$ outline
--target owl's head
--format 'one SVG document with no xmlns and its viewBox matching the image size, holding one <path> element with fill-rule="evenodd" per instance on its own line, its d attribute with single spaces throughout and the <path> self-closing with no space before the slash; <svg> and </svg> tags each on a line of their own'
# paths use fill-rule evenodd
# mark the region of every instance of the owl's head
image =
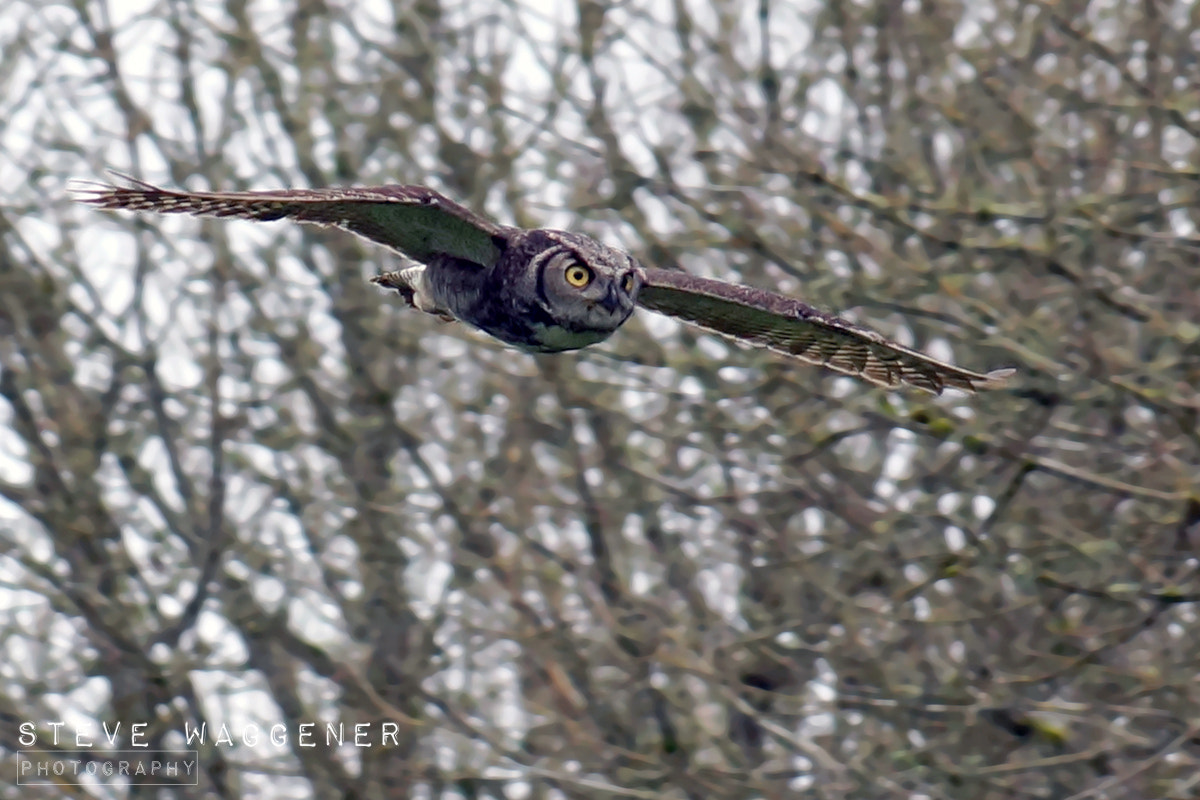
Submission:
<svg viewBox="0 0 1200 800">
<path fill-rule="evenodd" d="M 587 331 L 606 335 L 616 330 L 632 313 L 641 284 L 642 272 L 637 262 L 627 254 L 599 243 L 589 237 L 562 231 L 542 229 L 528 232 L 526 245 L 537 249 L 530 261 L 530 273 L 537 283 L 536 294 L 539 303 L 559 325 L 574 331 Z"/>
</svg>

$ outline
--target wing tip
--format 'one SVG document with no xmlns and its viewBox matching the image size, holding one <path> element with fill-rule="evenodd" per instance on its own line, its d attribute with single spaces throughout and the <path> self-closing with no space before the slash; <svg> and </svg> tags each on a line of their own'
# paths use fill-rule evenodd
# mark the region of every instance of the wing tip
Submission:
<svg viewBox="0 0 1200 800">
<path fill-rule="evenodd" d="M 816 363 L 840 373 L 860 378 L 878 386 L 891 389 L 907 386 L 935 395 L 941 395 L 946 389 L 954 389 L 968 393 L 999 388 L 1005 385 L 1016 372 L 1016 368 L 1002 368 L 983 373 L 971 372 L 937 362 L 933 370 L 928 363 L 922 363 L 914 370 L 912 364 L 901 364 L 879 360 L 871 361 L 860 367 L 836 363 L 826 359 L 812 359 L 810 363 Z"/>
<path fill-rule="evenodd" d="M 72 199 L 77 202 L 90 203 L 94 204 L 103 202 L 103 197 L 118 187 L 98 181 L 85 179 L 70 179 L 66 185 L 66 190 Z"/>
<path fill-rule="evenodd" d="M 974 381 L 973 382 L 976 389 L 990 389 L 999 388 L 1005 385 L 1017 372 L 1016 368 L 1009 367 L 992 370 L 986 373 L 982 376 L 982 380 Z"/>
<path fill-rule="evenodd" d="M 123 194 L 137 191 L 166 192 L 158 187 L 127 174 L 110 168 L 108 173 L 129 186 L 122 186 L 118 183 L 109 183 L 98 180 L 74 178 L 67 182 L 66 189 L 72 200 L 106 208 L 117 208 L 112 203 Z"/>
<path fill-rule="evenodd" d="M 914 384 L 921 388 L 938 395 L 948 388 L 958 389 L 969 393 L 1000 388 L 1006 385 L 1013 375 L 1017 372 L 1016 368 L 1000 368 L 984 373 L 965 373 L 943 376 L 941 386 Z"/>
</svg>

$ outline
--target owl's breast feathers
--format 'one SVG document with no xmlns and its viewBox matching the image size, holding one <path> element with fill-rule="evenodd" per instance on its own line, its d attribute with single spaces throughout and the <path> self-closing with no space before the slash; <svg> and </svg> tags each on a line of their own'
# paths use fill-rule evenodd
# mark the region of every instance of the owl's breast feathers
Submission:
<svg viewBox="0 0 1200 800">
<path fill-rule="evenodd" d="M 609 337 L 612 332 L 591 330 L 583 331 L 573 331 L 559 325 L 542 326 L 536 324 L 525 327 L 525 331 L 519 334 L 524 337 L 521 341 L 506 338 L 508 330 L 503 333 L 487 330 L 490 334 L 524 350 L 537 353 L 554 353 L 580 349 L 599 342 Z"/>
<path fill-rule="evenodd" d="M 509 292 L 485 293 L 481 295 L 472 315 L 463 321 L 508 344 L 530 352 L 541 353 L 552 353 L 580 349 L 608 338 L 614 331 L 589 329 L 579 330 L 564 325 L 556 319 L 540 304 L 527 302 Z"/>
</svg>

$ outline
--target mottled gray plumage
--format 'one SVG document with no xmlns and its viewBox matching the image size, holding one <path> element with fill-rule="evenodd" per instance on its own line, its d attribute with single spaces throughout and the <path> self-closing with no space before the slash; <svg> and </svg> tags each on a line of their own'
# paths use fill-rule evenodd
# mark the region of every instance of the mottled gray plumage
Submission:
<svg viewBox="0 0 1200 800">
<path fill-rule="evenodd" d="M 1002 369 L 983 374 L 964 370 L 888 340 L 876 332 L 815 309 L 795 299 L 762 290 L 694 276 L 678 271 L 642 267 L 633 257 L 584 235 L 548 229 L 528 230 L 495 224 L 428 188 L 407 185 L 251 192 L 175 192 L 127 177 L 130 187 L 90 184 L 78 185 L 79 199 L 106 209 L 141 210 L 268 221 L 286 219 L 342 228 L 391 249 L 419 264 L 372 278 L 378 285 L 398 291 L 415 308 L 470 324 L 508 343 L 533 352 L 556 352 L 580 348 L 607 338 L 627 320 L 636 305 L 682 319 L 711 331 L 765 347 L 888 387 L 907 384 L 938 394 L 947 386 L 970 391 L 1000 386 L 1015 370 Z"/>
</svg>

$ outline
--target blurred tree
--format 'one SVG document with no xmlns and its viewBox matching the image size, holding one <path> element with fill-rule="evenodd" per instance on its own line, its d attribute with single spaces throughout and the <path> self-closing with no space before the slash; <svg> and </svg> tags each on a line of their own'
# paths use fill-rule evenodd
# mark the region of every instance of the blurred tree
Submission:
<svg viewBox="0 0 1200 800">
<path fill-rule="evenodd" d="M 3 544 L 0 797 L 152 797 L 157 789 L 15 785 L 25 722 L 50 749 L 53 720 L 70 732 L 123 724 L 111 749 L 128 748 L 134 722 L 154 749 L 186 747 L 185 733 L 207 724 L 198 787 L 172 787 L 172 797 L 1186 798 L 1200 792 L 1200 576 L 1200 318 L 1197 11 L 1189 5 L 905 2 L 530 3 L 164 2 L 54 5 L 7 0 L 0 36 L 0 540 Z M 341 233 L 282 226 L 104 215 L 67 201 L 66 180 L 101 175 L 106 166 L 193 189 L 422 182 L 504 222 L 575 227 L 656 263 L 787 292 L 827 307 L 852 309 L 888 334 L 968 366 L 1018 365 L 1012 388 L 975 398 L 888 393 L 644 315 L 598 349 L 536 358 L 408 310 L 363 280 L 398 263 Z M 346 743 L 328 742 L 326 723 L 346 729 Z"/>
</svg>

